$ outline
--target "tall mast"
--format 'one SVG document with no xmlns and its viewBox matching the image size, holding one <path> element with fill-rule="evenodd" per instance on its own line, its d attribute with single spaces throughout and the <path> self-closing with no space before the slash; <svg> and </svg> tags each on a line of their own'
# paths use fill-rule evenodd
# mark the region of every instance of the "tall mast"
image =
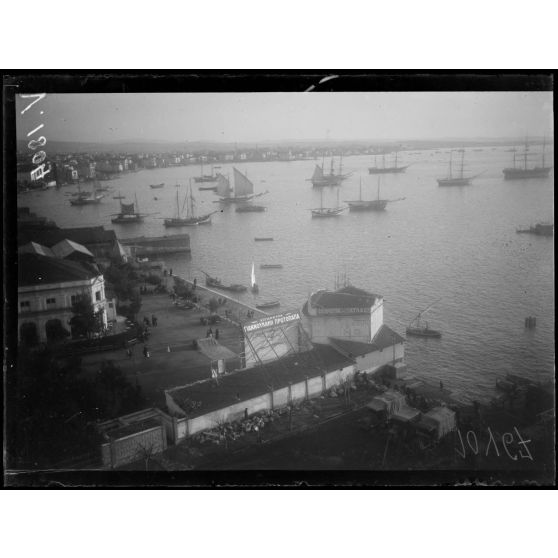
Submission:
<svg viewBox="0 0 558 558">
<path fill-rule="evenodd" d="M 178 187 L 176 190 L 176 201 L 177 213 L 177 218 L 180 218 L 179 200 L 178 189 Z"/>
<path fill-rule="evenodd" d="M 463 177 L 464 159 L 464 155 L 465 151 L 463 147 L 462 152 L 461 161 L 460 176 L 461 180 Z"/>
<path fill-rule="evenodd" d="M 382 158 L 383 167 L 385 170 L 385 153 L 383 153 Z"/>
<path fill-rule="evenodd" d="M 377 194 L 377 198 L 379 201 L 380 197 L 380 176 L 378 176 Z"/>
<path fill-rule="evenodd" d="M 322 174 L 325 170 L 325 150 L 323 150 L 322 155 Z"/>
<path fill-rule="evenodd" d="M 337 203 L 336 207 L 339 208 L 339 188 L 338 186 L 337 193 Z"/>
<path fill-rule="evenodd" d="M 341 154 L 340 158 L 339 167 L 339 173 L 341 176 L 342 172 L 342 166 L 343 162 L 342 164 L 343 155 Z"/>
<path fill-rule="evenodd" d="M 395 167 L 397 170 L 398 156 L 398 152 L 396 149 L 395 156 Z"/>
<path fill-rule="evenodd" d="M 525 144 L 524 163 L 524 168 L 526 171 L 527 167 L 527 161 L 528 143 L 528 137 L 526 134 Z"/>
<path fill-rule="evenodd" d="M 545 166 L 545 154 L 546 142 L 546 138 L 547 137 L 543 136 L 543 141 L 542 158 L 542 168 L 546 167 Z"/>
<path fill-rule="evenodd" d="M 360 176 L 359 183 L 359 201 L 362 201 L 362 179 Z"/>
<path fill-rule="evenodd" d="M 452 155 L 453 151 L 451 149 L 450 151 L 449 169 L 449 177 L 451 180 L 452 176 Z"/>
<path fill-rule="evenodd" d="M 323 189 L 320 189 L 321 198 L 320 203 L 320 209 L 323 209 Z"/>
<path fill-rule="evenodd" d="M 136 213 L 139 213 L 139 205 L 137 199 L 137 194 L 133 194 L 135 195 Z"/>
</svg>

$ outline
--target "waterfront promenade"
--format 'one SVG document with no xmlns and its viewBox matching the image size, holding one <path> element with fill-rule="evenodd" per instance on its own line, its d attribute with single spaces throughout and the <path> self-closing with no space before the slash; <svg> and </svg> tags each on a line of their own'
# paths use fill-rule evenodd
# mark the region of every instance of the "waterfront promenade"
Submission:
<svg viewBox="0 0 558 558">
<path fill-rule="evenodd" d="M 121 349 L 82 356 L 82 366 L 87 373 L 95 373 L 104 361 L 111 361 L 124 373 L 128 380 L 140 386 L 148 405 L 166 409 L 164 390 L 211 377 L 209 359 L 193 347 L 193 340 L 206 337 L 209 326 L 201 324 L 201 318 L 210 314 L 206 306 L 211 298 L 226 298 L 227 302 L 217 310 L 223 321 L 211 327 L 213 332 L 219 330 L 218 342 L 237 354 L 241 352 L 241 324 L 266 314 L 219 292 L 198 286 L 195 291 L 198 298 L 197 308 L 185 309 L 174 305 L 171 297 L 167 294 L 146 295 L 142 297 L 142 306 L 137 318 L 140 324 L 145 316 L 150 320 L 154 315 L 157 320 L 157 327 L 150 327 L 150 336 L 146 343 L 137 343 L 132 349 L 132 358 L 128 357 L 125 350 Z M 226 362 L 229 371 L 240 365 L 240 359 Z M 164 280 L 171 291 L 174 282 L 173 277 L 166 276 Z M 151 356 L 147 359 L 142 353 L 144 345 L 148 347 Z M 230 318 L 224 317 L 225 309 L 229 310 Z M 248 317 L 248 312 L 253 312 L 253 318 Z"/>
</svg>

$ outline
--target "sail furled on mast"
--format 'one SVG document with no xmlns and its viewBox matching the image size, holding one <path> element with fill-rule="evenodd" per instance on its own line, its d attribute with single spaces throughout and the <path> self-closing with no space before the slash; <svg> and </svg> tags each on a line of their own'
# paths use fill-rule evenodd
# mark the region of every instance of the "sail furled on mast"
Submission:
<svg viewBox="0 0 558 558">
<path fill-rule="evenodd" d="M 233 168 L 234 174 L 234 182 L 235 186 L 234 188 L 235 196 L 238 197 L 252 195 L 254 192 L 254 186 L 252 182 L 243 174 L 235 168 Z"/>
<path fill-rule="evenodd" d="M 221 174 L 218 174 L 217 179 L 217 194 L 220 196 L 225 198 L 230 197 L 231 190 L 230 186 L 229 181 L 226 177 Z"/>
<path fill-rule="evenodd" d="M 251 285 L 253 288 L 256 283 L 255 274 L 255 268 L 254 263 L 252 263 L 251 274 Z"/>
</svg>

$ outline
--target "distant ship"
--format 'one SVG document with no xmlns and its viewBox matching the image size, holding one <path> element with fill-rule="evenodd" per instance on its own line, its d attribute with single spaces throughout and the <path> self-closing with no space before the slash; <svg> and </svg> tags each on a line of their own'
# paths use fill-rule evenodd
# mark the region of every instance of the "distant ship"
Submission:
<svg viewBox="0 0 558 558">
<path fill-rule="evenodd" d="M 529 149 L 528 144 L 528 140 L 526 137 L 523 158 L 523 167 L 517 166 L 516 151 L 514 148 L 513 153 L 513 167 L 503 169 L 504 179 L 507 180 L 514 180 L 530 178 L 541 178 L 548 177 L 552 166 L 545 166 L 545 158 L 546 142 L 543 138 L 543 146 L 541 166 L 528 167 L 528 153 Z"/>
<path fill-rule="evenodd" d="M 256 194 L 254 192 L 254 184 L 242 173 L 233 167 L 234 179 L 234 188 L 231 187 L 229 179 L 221 174 L 217 174 L 217 194 L 220 196 L 219 203 L 244 203 L 261 196 L 265 195 L 267 192 Z"/>
<path fill-rule="evenodd" d="M 322 218 L 337 217 L 347 208 L 339 206 L 339 189 L 337 192 L 337 206 L 333 208 L 329 208 L 323 207 L 323 190 L 320 192 L 321 196 L 321 203 L 320 208 L 310 209 L 312 218 Z"/>
<path fill-rule="evenodd" d="M 158 184 L 154 184 L 150 185 L 150 188 L 155 189 L 159 189 L 164 187 L 165 183 L 162 183 Z"/>
<path fill-rule="evenodd" d="M 322 166 L 315 165 L 314 173 L 310 179 L 307 179 L 312 182 L 313 187 L 339 186 L 344 180 L 350 177 L 353 173 L 342 174 L 342 157 L 340 157 L 339 166 L 339 171 L 336 175 L 334 171 L 334 162 L 332 157 L 331 164 L 330 174 L 324 174 L 324 160 L 322 160 Z"/>
<path fill-rule="evenodd" d="M 247 203 L 242 205 L 241 205 L 236 208 L 235 211 L 240 213 L 247 212 L 264 212 L 267 210 L 267 206 L 255 205 Z"/>
<path fill-rule="evenodd" d="M 201 162 L 201 169 L 200 176 L 194 177 L 194 180 L 196 183 L 215 182 L 217 181 L 217 177 L 214 173 L 214 167 L 211 168 L 211 174 L 209 175 L 204 175 L 203 172 L 203 159 Z M 219 168 L 221 167 L 216 167 Z"/>
<path fill-rule="evenodd" d="M 112 223 L 119 224 L 135 224 L 143 222 L 144 218 L 147 215 L 139 213 L 139 208 L 137 200 L 137 197 L 135 197 L 135 203 L 123 203 L 120 200 L 120 212 L 114 216 L 111 220 Z M 136 212 L 136 208 L 138 209 Z"/>
<path fill-rule="evenodd" d="M 362 200 L 362 179 L 359 183 L 359 200 L 344 200 L 344 202 L 348 204 L 349 211 L 380 211 L 384 210 L 389 202 L 400 201 L 406 198 L 400 198 L 396 200 L 392 200 L 380 199 L 380 177 L 378 177 L 377 196 L 377 200 Z"/>
<path fill-rule="evenodd" d="M 164 227 L 173 227 L 194 226 L 204 224 L 210 224 L 212 215 L 215 211 L 208 214 L 196 216 L 195 211 L 195 202 L 190 184 L 181 208 L 179 204 L 178 188 L 176 191 L 176 216 L 171 218 L 164 218 Z M 186 206 L 186 213 L 185 217 L 182 217 L 183 211 Z"/>
<path fill-rule="evenodd" d="M 441 186 L 459 186 L 470 185 L 472 180 L 473 180 L 474 176 L 464 176 L 464 158 L 465 150 L 461 148 L 461 160 L 460 169 L 456 176 L 453 172 L 452 161 L 453 151 L 450 151 L 450 157 L 449 161 L 448 174 L 445 178 L 437 179 L 438 185 Z"/>
<path fill-rule="evenodd" d="M 547 223 L 538 223 L 534 226 L 530 226 L 529 229 L 519 229 L 515 232 L 520 233 L 527 233 L 534 234 L 540 236 L 554 236 L 554 225 Z"/>
<path fill-rule="evenodd" d="M 431 338 L 439 338 L 442 336 L 441 332 L 430 328 L 428 322 L 424 322 L 424 324 L 421 324 L 421 316 L 429 310 L 435 303 L 433 303 L 426 308 L 427 309 L 420 311 L 417 315 L 410 323 L 406 330 L 407 335 Z"/>
<path fill-rule="evenodd" d="M 96 184 L 91 192 L 82 192 L 78 183 L 78 192 L 73 199 L 70 200 L 70 204 L 73 206 L 96 205 L 100 203 L 104 195 L 98 193 Z"/>
<path fill-rule="evenodd" d="M 396 150 L 395 155 L 394 165 L 386 167 L 385 162 L 385 154 L 382 155 L 383 166 L 379 167 L 376 163 L 376 155 L 375 158 L 375 167 L 368 167 L 369 174 L 377 174 L 398 173 L 402 173 L 407 169 L 409 165 L 402 166 L 398 166 L 398 154 Z"/>
</svg>

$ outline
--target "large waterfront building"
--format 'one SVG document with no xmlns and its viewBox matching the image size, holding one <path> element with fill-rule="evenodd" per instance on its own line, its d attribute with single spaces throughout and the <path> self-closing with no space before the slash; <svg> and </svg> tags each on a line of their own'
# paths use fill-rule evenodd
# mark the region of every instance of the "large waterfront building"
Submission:
<svg viewBox="0 0 558 558">
<path fill-rule="evenodd" d="M 334 291 L 322 290 L 312 293 L 302 310 L 302 318 L 305 329 L 314 343 L 329 343 L 329 338 L 335 338 L 370 343 L 378 333 L 383 324 L 383 297 L 349 285 Z"/>
<path fill-rule="evenodd" d="M 92 254 L 83 247 L 67 242 L 63 242 L 51 249 L 32 242 L 21 248 L 18 258 L 18 338 L 21 345 L 31 346 L 43 342 L 47 343 L 53 340 L 64 330 L 71 330 L 70 321 L 73 316 L 72 305 L 82 296 L 87 296 L 91 301 L 94 311 L 99 313 L 101 326 L 107 327 L 107 301 L 105 295 L 104 278 L 95 264 L 91 262 Z"/>
</svg>

